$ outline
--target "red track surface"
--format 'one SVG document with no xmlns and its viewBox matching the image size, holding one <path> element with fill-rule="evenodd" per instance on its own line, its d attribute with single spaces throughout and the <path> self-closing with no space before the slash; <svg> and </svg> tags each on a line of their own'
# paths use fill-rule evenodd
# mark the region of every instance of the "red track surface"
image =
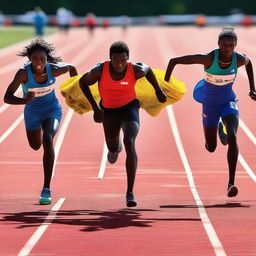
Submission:
<svg viewBox="0 0 256 256">
<path fill-rule="evenodd" d="M 193 85 L 203 76 L 202 66 L 177 66 L 173 75 L 187 83 L 188 92 L 182 100 L 153 118 L 140 109 L 141 127 L 137 142 L 139 161 L 135 190 L 138 207 L 131 209 L 125 208 L 126 175 L 124 168 L 125 155 L 122 151 L 116 165 L 107 164 L 103 181 L 97 179 L 103 152 L 103 133 L 101 125 L 94 123 L 91 114 L 81 116 L 68 110 L 58 90 L 56 90 L 63 107 L 63 117 L 62 126 L 54 141 L 60 146 L 57 155 L 57 162 L 52 184 L 53 205 L 42 206 L 37 203 L 42 184 L 42 149 L 37 152 L 29 149 L 22 120 L 4 140 L 2 136 L 22 113 L 23 106 L 10 106 L 1 112 L 3 104 L 1 99 L 0 108 L 1 121 L 0 130 L 0 226 L 0 255 L 49 255 L 132 256 L 137 255 L 158 256 L 169 255 L 186 256 L 210 255 L 226 256 L 256 256 L 256 241 L 255 146 L 255 135 L 250 139 L 243 130 L 239 128 L 240 159 L 244 159 L 253 173 L 249 176 L 245 169 L 245 164 L 238 163 L 236 183 L 239 188 L 239 195 L 231 200 L 225 196 L 228 176 L 226 158 L 226 148 L 220 144 L 215 153 L 211 154 L 205 151 L 201 122 L 201 108 L 192 98 Z M 167 28 L 134 27 L 129 29 L 125 35 L 118 27 L 105 30 L 98 29 L 92 39 L 85 30 L 73 30 L 67 37 L 55 35 L 48 39 L 56 46 L 57 52 L 65 61 L 76 65 L 79 73 L 83 73 L 97 63 L 108 58 L 108 50 L 111 43 L 117 40 L 125 40 L 130 48 L 132 62 L 141 61 L 155 68 L 165 69 L 170 57 L 178 55 L 208 52 L 217 46 L 217 38 L 220 28 L 171 27 Z M 234 88 L 240 101 L 240 117 L 252 133 L 256 135 L 255 103 L 247 96 L 249 85 L 242 67 Z M 1 84 L 0 93 L 2 99 L 8 84 L 22 62 L 15 54 L 24 46 L 20 45 L 0 52 L 1 70 Z M 238 39 L 237 51 L 247 54 L 254 63 L 256 58 L 255 47 L 256 41 L 255 28 L 237 29 Z M 170 128 L 176 123 L 167 116 L 174 113 L 180 137 L 180 151 L 178 151 L 179 136 Z M 66 116 L 72 115 L 64 133 Z M 61 207 L 55 211 L 51 211 L 56 202 Z M 59 77 L 57 85 L 68 77 Z M 61 144 L 62 132 L 65 138 Z M 188 176 L 194 180 L 188 182 Z"/>
</svg>

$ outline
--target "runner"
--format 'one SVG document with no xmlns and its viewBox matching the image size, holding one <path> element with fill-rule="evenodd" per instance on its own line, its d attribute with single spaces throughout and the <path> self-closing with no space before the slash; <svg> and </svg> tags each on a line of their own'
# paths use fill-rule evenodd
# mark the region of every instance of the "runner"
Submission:
<svg viewBox="0 0 256 256">
<path fill-rule="evenodd" d="M 28 142 L 32 149 L 38 150 L 43 143 L 44 152 L 43 156 L 44 178 L 44 182 L 42 191 L 40 195 L 39 202 L 41 204 L 51 204 L 51 196 L 50 185 L 54 162 L 54 154 L 53 139 L 58 130 L 62 115 L 62 109 L 55 95 L 54 89 L 55 77 L 59 76 L 65 73 L 69 72 L 70 76 L 76 76 L 77 72 L 75 67 L 69 64 L 58 65 L 57 63 L 61 61 L 61 58 L 54 55 L 55 50 L 53 46 L 41 38 L 38 38 L 25 47 L 23 51 L 17 55 L 29 58 L 29 62 L 24 67 L 19 69 L 8 87 L 4 97 L 4 101 L 9 104 L 15 104 L 13 105 L 23 104 L 25 105 L 24 112 L 24 117 Z M 14 95 L 21 83 L 24 95 L 23 99 Z"/>
<path fill-rule="evenodd" d="M 120 131 L 122 128 L 123 134 L 123 142 L 125 147 L 126 155 L 127 190 L 126 197 L 126 201 L 127 207 L 133 207 L 137 205 L 133 194 L 133 190 L 137 167 L 137 157 L 135 145 L 135 141 L 139 130 L 139 110 L 140 106 L 139 102 L 136 98 L 134 87 L 137 79 L 145 76 L 154 88 L 158 101 L 164 103 L 167 98 L 160 88 L 151 68 L 142 63 L 133 64 L 128 62 L 129 56 L 129 47 L 123 42 L 119 41 L 112 44 L 110 48 L 110 61 L 106 61 L 99 64 L 81 77 L 80 82 L 80 86 L 83 92 L 90 102 L 94 112 L 94 122 L 103 123 L 105 138 L 109 152 L 108 153 L 108 160 L 111 164 L 115 163 L 122 148 L 122 143 L 120 139 Z M 99 91 L 101 98 L 100 109 L 92 96 L 89 86 L 97 82 L 99 83 Z"/>
<path fill-rule="evenodd" d="M 205 76 L 203 80 L 199 81 L 195 87 L 194 92 L 194 96 L 195 100 L 202 104 L 204 136 L 206 141 L 205 146 L 209 152 L 214 152 L 217 146 L 217 129 L 219 132 L 220 139 L 223 145 L 228 145 L 227 158 L 229 170 L 229 178 L 227 190 L 227 195 L 232 198 L 238 194 L 238 188 L 234 185 L 237 161 L 239 149 L 237 143 L 237 131 L 239 120 L 239 114 L 236 96 L 232 88 L 234 82 L 236 77 L 238 68 L 245 65 L 249 81 L 250 89 L 249 96 L 256 101 L 256 94 L 254 82 L 253 70 L 251 62 L 248 57 L 234 51 L 237 44 L 237 35 L 232 27 L 225 26 L 219 35 L 218 42 L 219 48 L 214 50 L 207 54 L 199 54 L 182 56 L 170 59 L 164 80 L 169 81 L 171 75 L 174 68 L 177 64 L 200 64 L 204 65 Z"/>
</svg>

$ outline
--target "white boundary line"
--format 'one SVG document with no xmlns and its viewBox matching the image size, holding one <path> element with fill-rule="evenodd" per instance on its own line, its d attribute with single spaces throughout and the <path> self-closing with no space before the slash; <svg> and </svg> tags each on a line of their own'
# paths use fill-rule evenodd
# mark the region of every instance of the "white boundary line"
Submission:
<svg viewBox="0 0 256 256">
<path fill-rule="evenodd" d="M 249 138 L 254 144 L 255 146 L 256 144 L 256 137 L 254 135 L 245 123 L 240 117 L 239 120 L 239 125 L 240 127 Z"/>
<path fill-rule="evenodd" d="M 18 255 L 19 256 L 25 256 L 29 255 L 29 254 L 35 245 L 39 240 L 49 226 L 55 218 L 57 214 L 65 199 L 66 198 L 60 198 L 57 202 L 53 207 L 49 213 L 45 220 L 37 229 L 27 242 L 20 251 Z"/>
<path fill-rule="evenodd" d="M 20 123 L 23 119 L 23 112 L 12 124 L 0 137 L 0 143 L 2 143 L 13 131 Z"/>
<path fill-rule="evenodd" d="M 238 158 L 239 161 L 247 173 L 252 179 L 255 183 L 256 181 L 256 176 L 255 174 L 249 166 L 242 155 L 239 153 Z"/>
<path fill-rule="evenodd" d="M 197 208 L 204 227 L 210 241 L 212 245 L 216 256 L 226 256 L 226 254 L 223 247 L 207 214 L 203 203 L 196 189 L 191 169 L 188 162 L 182 143 L 179 133 L 177 125 L 172 106 L 167 106 L 167 110 L 169 121 L 178 150 L 187 175 L 189 185 L 194 198 L 197 205 Z"/>
<path fill-rule="evenodd" d="M 107 153 L 108 151 L 107 146 L 105 141 L 104 140 L 103 150 L 101 163 L 98 175 L 98 179 L 102 180 L 103 178 L 106 167 L 107 159 Z"/>
<path fill-rule="evenodd" d="M 56 143 L 54 147 L 55 151 L 55 158 L 52 173 L 52 177 L 54 176 L 55 172 L 56 163 L 60 150 L 62 144 L 67 130 L 72 118 L 74 112 L 73 110 L 69 108 L 62 125 L 60 130 L 58 136 Z"/>
</svg>

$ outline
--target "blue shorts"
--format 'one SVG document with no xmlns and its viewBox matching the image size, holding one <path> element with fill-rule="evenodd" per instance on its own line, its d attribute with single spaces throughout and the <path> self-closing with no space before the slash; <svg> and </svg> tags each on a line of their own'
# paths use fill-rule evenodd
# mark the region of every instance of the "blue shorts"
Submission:
<svg viewBox="0 0 256 256">
<path fill-rule="evenodd" d="M 45 109 L 35 109 L 28 107 L 28 105 L 25 106 L 24 111 L 24 116 L 25 126 L 27 130 L 31 131 L 36 130 L 42 128 L 42 122 L 49 118 L 57 119 L 59 123 L 60 123 L 62 116 L 62 108 L 60 104 L 58 104 L 60 103 L 56 104 L 52 107 Z"/>
<path fill-rule="evenodd" d="M 237 103 L 237 100 L 232 100 L 234 101 L 231 101 L 226 104 L 216 105 L 212 105 L 202 104 L 203 108 L 203 114 L 202 112 L 203 122 L 204 126 L 208 128 L 213 128 L 217 126 L 219 121 L 220 117 L 223 118 L 228 115 L 231 114 L 239 115 L 239 111 Z"/>
</svg>

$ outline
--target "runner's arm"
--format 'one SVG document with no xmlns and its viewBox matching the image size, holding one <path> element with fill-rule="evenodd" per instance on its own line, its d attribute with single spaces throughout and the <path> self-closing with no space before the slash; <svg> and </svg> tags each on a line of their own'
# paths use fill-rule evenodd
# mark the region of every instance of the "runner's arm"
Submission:
<svg viewBox="0 0 256 256">
<path fill-rule="evenodd" d="M 20 85 L 21 84 L 27 81 L 27 71 L 26 73 L 25 69 L 20 69 L 16 74 L 14 77 L 13 81 L 10 83 L 6 91 L 4 98 L 4 102 L 10 104 L 16 105 L 20 105 L 29 103 L 34 99 L 35 93 L 36 92 L 28 92 L 27 97 L 25 98 L 21 98 L 14 95 Z"/>
<path fill-rule="evenodd" d="M 183 64 L 187 65 L 194 64 L 201 64 L 205 66 L 205 67 L 210 66 L 210 65 L 212 61 L 211 53 L 209 54 L 202 54 L 188 55 L 177 57 L 170 59 L 170 60 L 167 67 L 165 76 L 164 80 L 168 82 L 169 82 L 170 78 L 174 68 L 177 64 Z"/>
<path fill-rule="evenodd" d="M 99 65 L 97 66 L 88 72 L 86 73 L 80 78 L 79 83 L 81 89 L 84 94 L 90 103 L 93 109 L 94 113 L 94 118 L 95 122 L 102 122 L 102 112 L 99 108 L 96 102 L 93 97 L 91 92 L 89 88 L 89 86 L 95 84 L 95 83 L 100 81 L 102 73 L 102 67 Z"/>
<path fill-rule="evenodd" d="M 51 64 L 51 69 L 53 73 L 54 77 L 56 77 L 66 73 L 69 72 L 70 77 L 72 77 L 78 75 L 78 73 L 75 66 L 74 66 L 70 64 L 65 64 L 61 65 Z"/>
</svg>

